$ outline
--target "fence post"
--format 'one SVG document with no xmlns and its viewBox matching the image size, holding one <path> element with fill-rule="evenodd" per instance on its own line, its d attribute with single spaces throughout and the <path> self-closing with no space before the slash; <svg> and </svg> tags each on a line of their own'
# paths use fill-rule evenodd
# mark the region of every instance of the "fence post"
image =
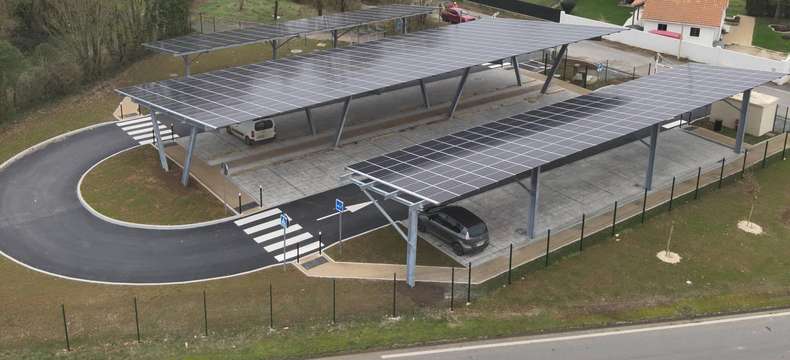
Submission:
<svg viewBox="0 0 790 360">
<path fill-rule="evenodd" d="M 203 13 L 201 12 L 200 14 L 199 12 L 200 29 L 200 33 L 204 33 L 203 24 Z"/>
<path fill-rule="evenodd" d="M 636 79 L 636 66 L 633 67 L 632 80 Z"/>
<path fill-rule="evenodd" d="M 297 264 L 301 263 L 300 262 L 300 242 L 297 242 L 297 255 L 296 253 L 297 260 Z M 286 249 L 282 250 L 285 251 L 285 250 Z"/>
<path fill-rule="evenodd" d="M 323 245 L 322 242 L 322 233 L 320 230 L 318 234 L 319 248 L 319 255 L 322 255 L 322 249 Z"/>
<path fill-rule="evenodd" d="M 769 141 L 771 140 L 767 140 L 765 143 L 764 154 L 762 162 L 762 168 L 765 168 L 767 163 L 767 156 Z"/>
<path fill-rule="evenodd" d="M 451 268 L 451 280 L 450 299 L 450 312 L 454 311 L 454 278 L 455 278 L 454 274 L 455 270 L 454 266 L 452 267 Z"/>
<path fill-rule="evenodd" d="M 615 201 L 614 205 L 613 214 L 612 224 L 611 231 L 612 236 L 614 236 L 616 231 L 616 223 L 617 215 L 618 201 Z"/>
<path fill-rule="evenodd" d="M 466 304 L 468 305 L 471 304 L 471 279 L 472 265 L 470 261 L 468 264 L 468 270 L 467 289 L 467 300 Z"/>
<path fill-rule="evenodd" d="M 545 267 L 548 267 L 549 265 L 550 249 L 551 229 L 548 229 L 547 231 L 546 246 L 545 265 Z"/>
<path fill-rule="evenodd" d="M 262 193 L 262 185 L 259 185 L 259 200 L 260 208 L 263 208 Z"/>
<path fill-rule="evenodd" d="M 272 285 L 270 281 L 269 288 L 269 328 L 271 329 L 275 328 L 273 326 L 273 302 Z"/>
<path fill-rule="evenodd" d="M 336 324 L 336 279 L 333 278 L 332 281 L 332 325 Z"/>
<path fill-rule="evenodd" d="M 512 284 L 512 263 L 513 249 L 513 245 L 511 242 L 509 249 L 509 256 L 508 269 L 508 273 L 507 277 L 508 285 Z"/>
<path fill-rule="evenodd" d="M 744 155 L 742 167 L 741 178 L 743 179 L 745 175 L 745 171 L 747 166 L 748 150 L 749 149 L 745 149 L 744 151 Z"/>
<path fill-rule="evenodd" d="M 206 292 L 207 291 L 203 290 L 203 295 L 204 315 L 204 333 L 207 338 L 208 335 L 208 328 L 207 313 L 207 309 Z"/>
<path fill-rule="evenodd" d="M 675 189 L 676 177 L 673 177 L 672 183 L 670 196 L 669 203 L 669 211 L 671 211 L 673 206 L 674 193 Z"/>
<path fill-rule="evenodd" d="M 392 317 L 395 318 L 397 314 L 396 309 L 396 273 L 393 273 L 393 283 L 392 302 Z"/>
<path fill-rule="evenodd" d="M 133 300 L 135 316 L 136 330 L 137 338 L 137 342 L 140 343 L 141 341 L 141 337 L 139 323 L 139 318 L 137 300 L 134 296 Z"/>
<path fill-rule="evenodd" d="M 718 184 L 718 188 L 721 189 L 723 180 L 724 172 L 725 167 L 726 159 L 727 158 L 723 157 L 721 162 L 722 162 L 720 174 L 720 178 Z"/>
<path fill-rule="evenodd" d="M 788 135 L 790 135 L 790 132 L 786 132 L 785 134 L 786 134 L 784 143 L 783 152 L 783 160 L 786 160 L 786 153 L 788 142 Z"/>
<path fill-rule="evenodd" d="M 585 69 L 583 79 L 583 88 L 587 89 L 588 67 L 588 66 L 585 62 Z"/>
<path fill-rule="evenodd" d="M 241 194 L 239 191 L 238 196 L 238 206 L 239 214 L 243 213 L 242 212 L 242 205 Z"/>
<path fill-rule="evenodd" d="M 543 58 L 544 68 L 543 74 L 546 75 L 548 74 L 548 67 L 547 65 L 548 61 L 548 57 L 544 49 L 543 54 L 544 54 Z"/>
<path fill-rule="evenodd" d="M 651 75 L 652 67 L 652 62 L 647 65 L 649 65 L 647 74 L 648 76 Z"/>
<path fill-rule="evenodd" d="M 641 216 L 641 223 L 644 224 L 645 222 L 646 210 L 646 206 L 648 193 L 648 189 L 645 189 L 644 192 L 643 200 L 643 204 Z"/>
<path fill-rule="evenodd" d="M 609 64 L 609 60 L 606 60 L 605 70 L 604 77 L 604 84 L 605 86 L 608 82 L 608 76 Z"/>
<path fill-rule="evenodd" d="M 581 228 L 579 250 L 581 253 L 583 250 L 583 243 L 585 231 L 586 214 L 583 213 L 582 218 Z"/>
<path fill-rule="evenodd" d="M 65 306 L 63 303 L 61 306 L 62 312 L 62 316 L 64 328 L 66 347 L 66 351 L 71 351 L 70 347 L 70 343 L 68 329 L 65 310 Z"/>
<path fill-rule="evenodd" d="M 702 168 L 700 167 L 698 167 L 698 176 L 697 176 L 695 189 L 694 198 L 696 200 L 698 199 L 700 183 L 701 173 Z"/>
<path fill-rule="evenodd" d="M 216 16 L 212 16 L 212 22 L 213 32 L 216 32 Z"/>
</svg>

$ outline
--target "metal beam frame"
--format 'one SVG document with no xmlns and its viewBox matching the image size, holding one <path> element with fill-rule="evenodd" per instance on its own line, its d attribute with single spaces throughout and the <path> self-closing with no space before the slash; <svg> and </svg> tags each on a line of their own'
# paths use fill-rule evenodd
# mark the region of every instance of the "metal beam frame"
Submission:
<svg viewBox="0 0 790 360">
<path fill-rule="evenodd" d="M 556 55 L 553 63 L 550 69 L 548 74 L 546 74 L 546 79 L 540 93 L 545 94 L 547 91 L 549 86 L 564 55 L 567 50 L 568 45 L 562 45 L 559 51 Z"/>
<path fill-rule="evenodd" d="M 425 83 L 423 79 L 419 79 L 419 84 L 421 91 L 424 104 L 424 105 L 426 109 L 430 109 L 431 108 L 427 92 Z"/>
<path fill-rule="evenodd" d="M 540 191 L 539 180 L 541 169 L 542 168 L 538 167 L 533 169 L 530 178 L 530 189 L 529 193 L 530 197 L 530 206 L 528 216 L 528 234 L 530 239 L 535 239 L 535 233 L 537 218 L 539 202 L 539 195 Z"/>
<path fill-rule="evenodd" d="M 467 66 L 464 71 L 459 83 L 455 96 L 451 105 L 449 113 L 449 119 L 452 119 L 459 103 L 459 101 L 465 86 L 471 68 Z"/>
<path fill-rule="evenodd" d="M 350 104 L 353 97 L 349 96 L 344 103 L 341 117 L 334 143 L 335 148 L 339 147 L 344 127 L 347 120 Z"/>
<path fill-rule="evenodd" d="M 518 61 L 516 56 L 512 56 L 511 59 L 511 64 L 514 68 L 517 84 L 519 87 L 522 86 L 522 82 Z"/>
<path fill-rule="evenodd" d="M 277 40 L 273 40 L 271 41 L 272 53 L 272 60 L 276 60 L 277 59 L 278 49 L 279 49 L 278 42 Z"/>
<path fill-rule="evenodd" d="M 333 30 L 331 31 L 332 41 L 332 47 L 335 48 L 337 47 L 339 35 L 338 37 L 338 32 L 337 30 Z"/>
<path fill-rule="evenodd" d="M 741 108 L 740 109 L 740 118 L 738 124 L 736 139 L 736 143 L 734 149 L 735 153 L 740 154 L 743 150 L 743 146 L 746 128 L 748 123 L 748 110 L 750 101 L 751 93 L 751 89 L 750 89 L 743 92 Z"/>
<path fill-rule="evenodd" d="M 189 182 L 189 177 L 194 149 L 196 145 L 197 135 L 197 128 L 193 126 L 190 131 L 190 137 L 186 155 L 184 162 L 183 173 L 182 172 L 181 182 L 183 186 L 188 186 Z"/>
<path fill-rule="evenodd" d="M 660 124 L 656 124 L 651 127 L 648 162 L 644 187 L 647 190 L 652 190 L 653 181 L 656 155 L 658 143 L 658 139 L 660 131 Z"/>
<path fill-rule="evenodd" d="M 315 136 L 317 132 L 316 133 L 316 129 L 312 120 L 312 115 L 310 106 L 305 108 L 306 119 L 308 123 L 312 135 Z"/>
<path fill-rule="evenodd" d="M 151 119 L 155 137 L 155 144 L 159 153 L 160 162 L 162 167 L 164 171 L 169 172 L 169 167 L 167 161 L 166 155 L 164 149 L 164 144 L 163 144 L 159 127 L 159 123 L 157 117 L 156 111 L 151 111 Z"/>
</svg>

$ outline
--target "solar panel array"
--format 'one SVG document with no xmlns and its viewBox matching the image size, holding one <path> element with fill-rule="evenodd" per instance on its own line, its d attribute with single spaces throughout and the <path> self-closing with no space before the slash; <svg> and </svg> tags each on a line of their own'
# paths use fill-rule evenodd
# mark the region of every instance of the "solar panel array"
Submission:
<svg viewBox="0 0 790 360">
<path fill-rule="evenodd" d="M 784 74 L 719 67 L 697 64 L 688 64 L 579 97 L 448 135 L 349 166 L 351 172 L 422 199 L 438 204 L 461 198 L 480 189 L 523 175 L 538 167 L 671 119 L 676 116 L 774 80 Z"/>
<path fill-rule="evenodd" d="M 366 93 L 506 58 L 621 31 L 619 28 L 566 25 L 549 22 L 505 19 L 484 19 L 468 23 L 446 26 L 365 43 L 357 46 L 326 50 L 248 65 L 130 87 L 117 90 L 120 94 L 130 97 L 140 104 L 198 123 L 209 129 L 215 129 L 265 116 L 269 116 L 323 104 Z"/>
<path fill-rule="evenodd" d="M 360 10 L 289 21 L 277 24 L 264 24 L 233 30 L 211 33 L 195 34 L 147 43 L 143 45 L 153 50 L 178 56 L 188 55 L 220 49 L 289 38 L 313 33 L 350 28 L 376 22 L 396 19 L 432 13 L 435 9 L 434 7 L 399 4 L 394 4 Z"/>
</svg>

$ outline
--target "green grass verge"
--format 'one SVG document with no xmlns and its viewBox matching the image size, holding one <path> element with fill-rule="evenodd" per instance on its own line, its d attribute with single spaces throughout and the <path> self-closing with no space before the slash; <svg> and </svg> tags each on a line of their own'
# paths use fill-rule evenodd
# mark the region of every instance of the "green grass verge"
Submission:
<svg viewBox="0 0 790 360">
<path fill-rule="evenodd" d="M 630 16 L 631 9 L 627 7 L 618 6 L 619 1 L 615 0 L 579 0 L 572 13 L 574 15 L 605 22 L 618 25 L 623 25 Z"/>
<path fill-rule="evenodd" d="M 395 230 L 390 227 L 386 227 L 343 242 L 342 249 L 339 244 L 335 245 L 327 250 L 328 255 L 337 261 L 360 262 L 395 264 L 405 264 L 406 243 Z M 458 263 L 419 237 L 417 263 L 418 265 L 431 266 L 460 267 Z"/>
<path fill-rule="evenodd" d="M 608 232 L 588 237 L 583 254 L 569 249 L 553 257 L 549 268 L 544 268 L 540 261 L 517 269 L 514 284 L 502 287 L 501 278 L 474 290 L 473 304 L 447 313 L 447 285 L 419 283 L 415 289 L 397 286 L 398 321 L 389 320 L 392 290 L 389 282 L 337 280 L 337 325 L 331 325 L 331 280 L 306 278 L 294 270 L 277 267 L 249 275 L 205 283 L 175 286 L 131 287 L 75 283 L 38 274 L 6 260 L 0 261 L 0 320 L 5 325 L 0 335 L 0 358 L 132 358 L 147 359 L 174 358 L 209 359 L 302 358 L 326 353 L 380 349 L 436 341 L 453 341 L 685 317 L 777 307 L 790 306 L 790 247 L 784 246 L 790 235 L 790 192 L 786 191 L 790 162 L 771 160 L 765 170 L 749 171 L 745 179 L 731 178 L 723 189 L 707 188 L 700 200 L 678 199 L 672 212 L 654 211 L 644 226 L 633 220 L 619 226 L 619 241 L 608 237 Z M 666 236 L 672 223 L 675 227 L 672 249 L 684 258 L 677 265 L 662 264 L 654 255 L 666 246 Z M 749 235 L 737 229 L 735 223 L 747 215 L 755 197 L 753 220 L 767 230 L 762 236 Z M 75 351 L 64 355 L 59 304 L 65 302 Z M 135 344 L 132 296 L 139 299 L 143 344 Z M 268 283 L 274 285 L 274 331 L 268 331 Z M 205 288 L 208 295 L 209 336 L 203 338 L 202 293 Z M 457 284 L 456 304 L 464 302 L 465 288 Z"/>
<path fill-rule="evenodd" d="M 159 165 L 158 153 L 152 146 L 141 146 L 110 158 L 98 165 L 85 176 L 81 188 L 82 196 L 88 204 L 100 213 L 115 219 L 135 223 L 165 225 L 174 225 L 196 223 L 218 219 L 229 215 L 221 202 L 193 179 L 187 188 L 180 184 L 181 168 L 170 162 L 170 172 L 164 172 Z"/>
<path fill-rule="evenodd" d="M 203 13 L 207 16 L 216 16 L 221 18 L 272 23 L 273 19 L 275 0 L 243 0 L 244 7 L 240 10 L 239 7 L 240 1 L 216 0 L 204 0 L 197 3 L 195 7 L 196 12 Z M 306 17 L 317 16 L 316 10 L 312 7 L 310 7 L 290 1 L 279 1 L 278 8 L 278 14 L 281 20 L 286 20 L 297 19 Z"/>
<path fill-rule="evenodd" d="M 790 52 L 790 40 L 783 39 L 781 34 L 774 31 L 769 26 L 770 24 L 783 23 L 788 23 L 787 19 L 776 20 L 771 18 L 758 17 L 756 21 L 753 37 L 753 45 L 772 50 L 780 51 L 785 53 Z"/>
</svg>

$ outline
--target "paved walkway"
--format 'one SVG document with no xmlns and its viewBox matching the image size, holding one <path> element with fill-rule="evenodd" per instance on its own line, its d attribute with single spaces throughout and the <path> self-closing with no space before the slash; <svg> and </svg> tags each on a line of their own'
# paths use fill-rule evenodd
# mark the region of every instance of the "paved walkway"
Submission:
<svg viewBox="0 0 790 360">
<path fill-rule="evenodd" d="M 628 199 L 620 203 L 616 215 L 610 210 L 587 217 L 584 231 L 585 237 L 601 231 L 612 231 L 613 221 L 617 224 L 641 215 L 643 207 L 649 210 L 663 206 L 669 202 L 671 193 L 675 198 L 688 194 L 694 194 L 697 187 L 696 171 L 692 176 L 686 176 L 678 179 L 672 192 L 671 184 L 664 184 L 648 195 L 645 204 L 641 196 L 636 199 Z M 307 270 L 299 264 L 295 265 L 307 275 L 315 277 L 389 280 L 395 272 L 399 279 L 405 279 L 405 266 L 401 265 L 337 262 L 331 261 Z M 700 187 L 717 186 L 722 174 L 727 177 L 739 174 L 742 170 L 744 162 L 743 155 L 733 154 L 725 159 L 725 166 L 718 165 L 703 167 L 699 179 Z M 477 285 L 508 271 L 508 256 L 505 252 L 503 255 L 480 264 L 473 264 L 471 282 Z M 514 247 L 512 262 L 514 267 L 543 258 L 547 247 L 545 237 L 520 247 Z M 746 161 L 747 166 L 760 166 L 766 145 L 768 156 L 782 153 L 786 137 L 783 133 L 765 142 L 751 146 L 754 151 L 749 151 Z M 580 224 L 552 233 L 549 249 L 553 252 L 567 246 L 579 246 L 581 228 Z M 451 268 L 417 266 L 416 279 L 420 282 L 450 282 Z M 467 282 L 466 271 L 456 271 L 455 281 L 460 283 Z"/>
</svg>

